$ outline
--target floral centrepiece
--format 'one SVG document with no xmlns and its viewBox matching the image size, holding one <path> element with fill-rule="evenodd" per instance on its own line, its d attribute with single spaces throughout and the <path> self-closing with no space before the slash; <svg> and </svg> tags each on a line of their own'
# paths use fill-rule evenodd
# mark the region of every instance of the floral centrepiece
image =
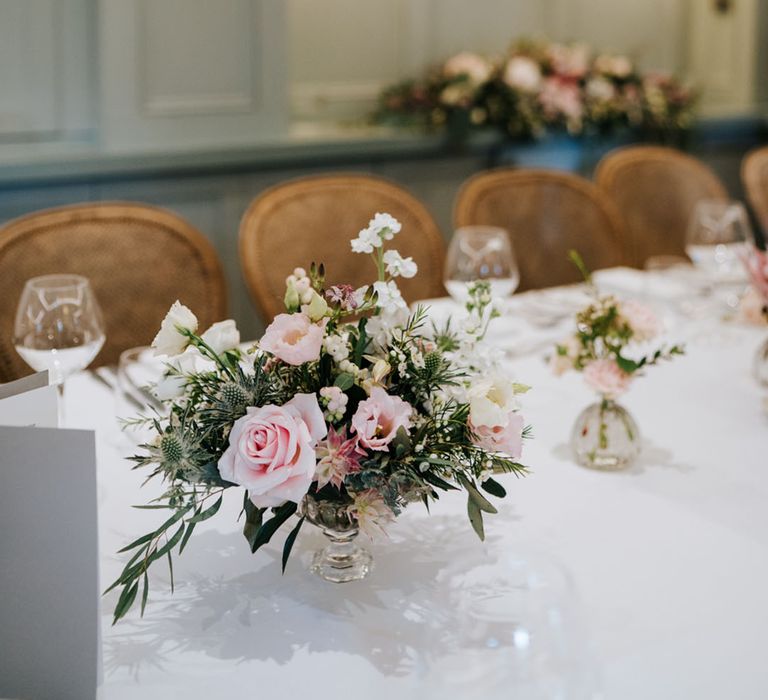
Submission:
<svg viewBox="0 0 768 700">
<path fill-rule="evenodd" d="M 565 44 L 544 41 L 518 40 L 501 56 L 492 58 L 465 51 L 450 58 L 443 65 L 430 69 L 423 78 L 407 80 L 383 89 L 373 120 L 381 123 L 432 128 L 457 126 L 464 131 L 473 128 L 491 126 L 514 138 L 539 137 L 552 130 L 564 130 L 573 135 L 623 128 L 630 128 L 657 138 L 664 138 L 690 128 L 693 123 L 696 94 L 671 75 L 641 71 L 627 56 L 595 53 L 583 43 Z"/>
<path fill-rule="evenodd" d="M 611 295 L 601 295 L 592 284 L 591 278 L 579 256 L 572 252 L 571 257 L 583 273 L 593 298 L 592 302 L 577 314 L 575 333 L 557 345 L 549 360 L 552 371 L 558 376 L 572 369 L 581 373 L 587 385 L 600 396 L 599 402 L 588 407 L 578 416 L 572 432 L 571 445 L 577 462 L 583 466 L 601 469 L 619 469 L 630 465 L 640 452 L 640 434 L 634 419 L 617 401 L 630 387 L 633 382 L 646 368 L 685 353 L 681 345 L 661 346 L 649 350 L 648 345 L 658 339 L 662 326 L 651 309 L 633 300 L 621 301 Z"/>
<path fill-rule="evenodd" d="M 154 342 L 155 348 L 168 354 L 166 377 L 155 387 L 169 407 L 167 415 L 133 421 L 151 426 L 157 434 L 132 461 L 166 483 L 165 492 L 147 507 L 167 509 L 169 517 L 156 529 L 120 550 L 133 554 L 112 587 L 122 589 L 114 613 L 118 621 L 139 597 L 143 614 L 149 587 L 148 569 L 153 562 L 183 551 L 196 525 L 218 513 L 226 490 L 241 489 L 245 537 L 252 553 L 267 543 L 281 527 L 288 531 L 283 544 L 283 570 L 304 522 L 321 527 L 332 543 L 314 557 L 313 570 L 327 580 L 344 581 L 365 577 L 372 561 L 369 554 L 352 542 L 358 533 L 382 534 L 408 503 L 420 501 L 427 505 L 445 490 L 465 490 L 469 520 L 481 540 L 484 536 L 483 513 L 497 512 L 487 496 L 503 497 L 506 491 L 493 475 L 526 472 L 519 460 L 526 431 L 517 400 L 528 388 L 503 377 L 492 352 L 480 351 L 489 322 L 495 315 L 488 285 L 480 282 L 470 289 L 466 320 L 440 330 L 429 323 L 424 307 L 410 312 L 397 287 L 397 277 L 412 277 L 417 271 L 414 261 L 384 247 L 400 230 L 400 223 L 387 214 L 377 214 L 350 244 L 353 252 L 372 257 L 378 277 L 365 288 L 325 284 L 323 267 L 297 268 L 286 278 L 285 313 L 276 316 L 254 348 L 241 351 L 235 323 L 225 320 L 198 336 L 195 314 L 175 302 Z"/>
<path fill-rule="evenodd" d="M 741 257 L 750 277 L 751 285 L 749 292 L 742 301 L 742 311 L 746 306 L 746 300 L 752 295 L 754 311 L 751 315 L 751 321 L 755 321 L 762 315 L 763 321 L 768 320 L 768 252 L 759 249 L 753 245 L 749 245 L 743 253 Z M 755 378 L 760 385 L 768 387 L 768 337 L 757 349 L 753 365 L 753 373 Z"/>
</svg>

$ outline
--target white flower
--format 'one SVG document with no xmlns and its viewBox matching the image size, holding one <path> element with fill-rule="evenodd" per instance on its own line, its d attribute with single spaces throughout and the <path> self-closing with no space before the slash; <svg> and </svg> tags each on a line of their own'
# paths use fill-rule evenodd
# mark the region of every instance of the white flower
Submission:
<svg viewBox="0 0 768 700">
<path fill-rule="evenodd" d="M 407 306 L 397 285 L 393 280 L 386 282 L 378 281 L 373 284 L 373 288 L 377 295 L 376 305 L 383 313 L 394 314 L 403 309 L 407 310 Z"/>
<path fill-rule="evenodd" d="M 597 100 L 604 101 L 609 101 L 615 97 L 615 91 L 612 83 L 603 77 L 597 76 L 589 80 L 586 85 L 586 91 L 589 96 Z"/>
<path fill-rule="evenodd" d="M 390 344 L 394 331 L 407 323 L 409 314 L 407 307 L 405 307 L 389 313 L 382 313 L 378 315 L 370 317 L 366 326 L 366 331 L 368 335 L 372 340 L 374 345 L 374 349 L 381 350 Z"/>
<path fill-rule="evenodd" d="M 373 219 L 369 221 L 368 229 L 374 232 L 385 240 L 390 240 L 401 230 L 401 226 L 400 222 L 390 215 L 386 213 L 376 213 Z"/>
<path fill-rule="evenodd" d="M 364 253 L 369 254 L 373 252 L 374 248 L 380 247 L 382 244 L 381 236 L 374 230 L 367 228 L 360 231 L 357 238 L 351 240 L 351 247 L 353 252 L 358 253 Z"/>
<path fill-rule="evenodd" d="M 323 347 L 327 353 L 331 355 L 336 362 L 339 363 L 348 358 L 350 350 L 348 346 L 348 334 L 345 333 L 341 335 L 327 335 L 323 340 Z"/>
<path fill-rule="evenodd" d="M 541 87 L 542 81 L 542 75 L 541 70 L 537 62 L 526 56 L 513 56 L 507 63 L 504 70 L 503 80 L 509 86 L 515 89 L 525 92 L 536 92 Z"/>
<path fill-rule="evenodd" d="M 189 348 L 183 353 L 176 356 L 167 363 L 167 369 L 162 378 L 151 389 L 152 394 L 162 401 L 167 401 L 176 399 L 183 395 L 186 387 L 188 375 L 205 372 L 213 369 L 214 363 L 200 354 L 196 348 Z"/>
<path fill-rule="evenodd" d="M 383 260 L 386 266 L 386 270 L 389 275 L 393 277 L 400 276 L 404 278 L 411 278 L 415 276 L 417 272 L 417 266 L 411 257 L 404 258 L 395 250 L 387 250 L 383 256 Z"/>
<path fill-rule="evenodd" d="M 215 323 L 201 336 L 203 341 L 217 354 L 221 354 L 227 351 L 237 348 L 240 343 L 240 334 L 237 328 L 234 320 L 230 319 Z"/>
<path fill-rule="evenodd" d="M 489 79 L 492 68 L 490 62 L 482 56 L 472 52 L 465 51 L 459 53 L 448 59 L 444 65 L 443 70 L 444 75 L 449 78 L 464 76 L 469 79 L 472 83 L 480 84 Z"/>
<path fill-rule="evenodd" d="M 180 331 L 185 330 L 195 333 L 198 326 L 198 320 L 192 311 L 177 300 L 173 304 L 162 322 L 161 327 L 154 339 L 151 346 L 155 351 L 155 355 L 165 355 L 174 356 L 183 352 L 189 344 L 189 338 Z"/>
<path fill-rule="evenodd" d="M 348 397 L 338 386 L 322 387 L 319 392 L 321 396 L 325 401 L 328 415 L 339 416 L 344 414 L 348 401 Z"/>
<path fill-rule="evenodd" d="M 492 377 L 475 381 L 469 389 L 470 417 L 472 425 L 478 428 L 486 426 L 491 428 L 495 426 L 505 426 L 509 420 L 509 416 L 518 406 L 515 396 L 515 384 L 504 377 L 497 375 Z"/>
</svg>

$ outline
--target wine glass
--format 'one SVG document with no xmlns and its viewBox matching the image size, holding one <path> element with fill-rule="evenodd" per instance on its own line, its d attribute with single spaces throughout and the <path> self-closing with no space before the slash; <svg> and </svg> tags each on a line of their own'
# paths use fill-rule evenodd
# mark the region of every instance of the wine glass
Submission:
<svg viewBox="0 0 768 700">
<path fill-rule="evenodd" d="M 64 382 L 69 375 L 88 366 L 98 353 L 105 340 L 102 315 L 88 280 L 80 275 L 57 274 L 32 278 L 26 282 L 17 309 L 14 331 L 14 344 L 18 353 L 32 369 L 37 371 L 48 370 L 50 383 L 57 385 L 62 397 Z"/>
<path fill-rule="evenodd" d="M 738 305 L 740 297 L 746 286 L 746 277 L 741 263 L 740 254 L 747 240 L 752 240 L 753 234 L 745 208 L 740 202 L 704 199 L 698 202 L 694 208 L 687 230 L 686 251 L 696 267 L 702 274 L 706 283 L 700 291 L 699 297 L 709 297 L 715 295 L 715 306 L 723 306 L 722 311 L 733 311 Z"/>
<path fill-rule="evenodd" d="M 491 293 L 493 297 L 504 297 L 512 294 L 519 284 L 520 275 L 508 232 L 503 228 L 491 226 L 467 226 L 457 229 L 449 246 L 445 265 L 444 280 L 446 288 L 451 296 L 460 303 L 467 302 L 469 285 L 479 280 L 485 280 L 490 283 Z"/>
</svg>

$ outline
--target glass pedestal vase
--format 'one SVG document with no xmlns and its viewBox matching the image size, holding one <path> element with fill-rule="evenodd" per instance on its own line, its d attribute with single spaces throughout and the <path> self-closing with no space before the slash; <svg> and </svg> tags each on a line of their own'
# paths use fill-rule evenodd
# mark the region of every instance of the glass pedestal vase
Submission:
<svg viewBox="0 0 768 700">
<path fill-rule="evenodd" d="M 300 514 L 306 517 L 307 521 L 319 527 L 330 542 L 327 546 L 315 553 L 310 567 L 311 571 L 325 580 L 336 583 L 343 583 L 362 579 L 366 577 L 372 569 L 373 559 L 369 552 L 355 543 L 359 530 L 356 520 L 349 514 L 349 505 L 326 501 L 319 501 L 308 495 L 302 503 Z"/>
<path fill-rule="evenodd" d="M 753 374 L 757 382 L 764 387 L 768 387 L 768 338 L 766 338 L 758 348 L 753 363 Z"/>
<path fill-rule="evenodd" d="M 571 436 L 571 447 L 577 463 L 582 466 L 599 470 L 619 470 L 630 466 L 640 453 L 641 438 L 638 426 L 628 411 L 611 399 L 603 398 L 582 411 L 575 421 Z"/>
</svg>

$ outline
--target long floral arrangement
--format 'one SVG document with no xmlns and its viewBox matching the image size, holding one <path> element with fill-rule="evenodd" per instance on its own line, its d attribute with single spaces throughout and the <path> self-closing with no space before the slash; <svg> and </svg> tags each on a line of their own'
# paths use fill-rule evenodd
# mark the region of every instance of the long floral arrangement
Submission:
<svg viewBox="0 0 768 700">
<path fill-rule="evenodd" d="M 256 345 L 244 351 L 234 321 L 219 322 L 200 335 L 194 313 L 176 301 L 152 344 L 158 354 L 167 356 L 167 374 L 154 390 L 167 402 L 167 413 L 133 420 L 151 428 L 155 435 L 133 459 L 136 468 L 150 468 L 149 478 L 165 481 L 164 494 L 144 507 L 168 511 L 160 526 L 122 548 L 131 555 L 112 587 L 121 589 L 113 617 L 120 620 L 138 599 L 143 614 L 149 591 L 148 570 L 153 563 L 166 558 L 172 570 L 172 554 L 183 551 L 197 524 L 217 514 L 226 490 L 242 490 L 245 539 L 253 553 L 297 515 L 283 544 L 283 570 L 304 521 L 311 516 L 311 504 L 326 503 L 341 507 L 358 529 L 371 535 L 382 532 L 409 502 L 421 501 L 427 505 L 445 490 L 465 490 L 469 520 L 480 538 L 484 537 L 483 514 L 497 512 L 487 496 L 505 497 L 505 490 L 493 475 L 526 472 L 519 460 L 526 431 L 517 398 L 528 389 L 500 374 L 497 355 L 482 342 L 495 312 L 487 283 L 470 286 L 466 317 L 440 328 L 431 324 L 423 306 L 410 313 L 395 279 L 416 275 L 416 264 L 385 245 L 400 231 L 400 223 L 387 214 L 377 214 L 351 243 L 353 252 L 372 256 L 378 279 L 360 290 L 344 284 L 327 286 L 322 265 L 295 269 L 286 279 L 285 313 L 276 316 Z"/>
<path fill-rule="evenodd" d="M 642 71 L 625 55 L 595 54 L 586 44 L 564 44 L 545 41 L 519 40 L 502 56 L 493 58 L 466 51 L 429 70 L 425 76 L 386 87 L 380 95 L 377 108 L 372 117 L 375 122 L 406 126 L 441 128 L 454 124 L 464 128 L 493 127 L 513 138 L 539 137 L 549 131 L 564 130 L 574 135 L 628 128 L 663 138 L 690 128 L 693 122 L 697 93 L 670 74 Z"/>
</svg>

